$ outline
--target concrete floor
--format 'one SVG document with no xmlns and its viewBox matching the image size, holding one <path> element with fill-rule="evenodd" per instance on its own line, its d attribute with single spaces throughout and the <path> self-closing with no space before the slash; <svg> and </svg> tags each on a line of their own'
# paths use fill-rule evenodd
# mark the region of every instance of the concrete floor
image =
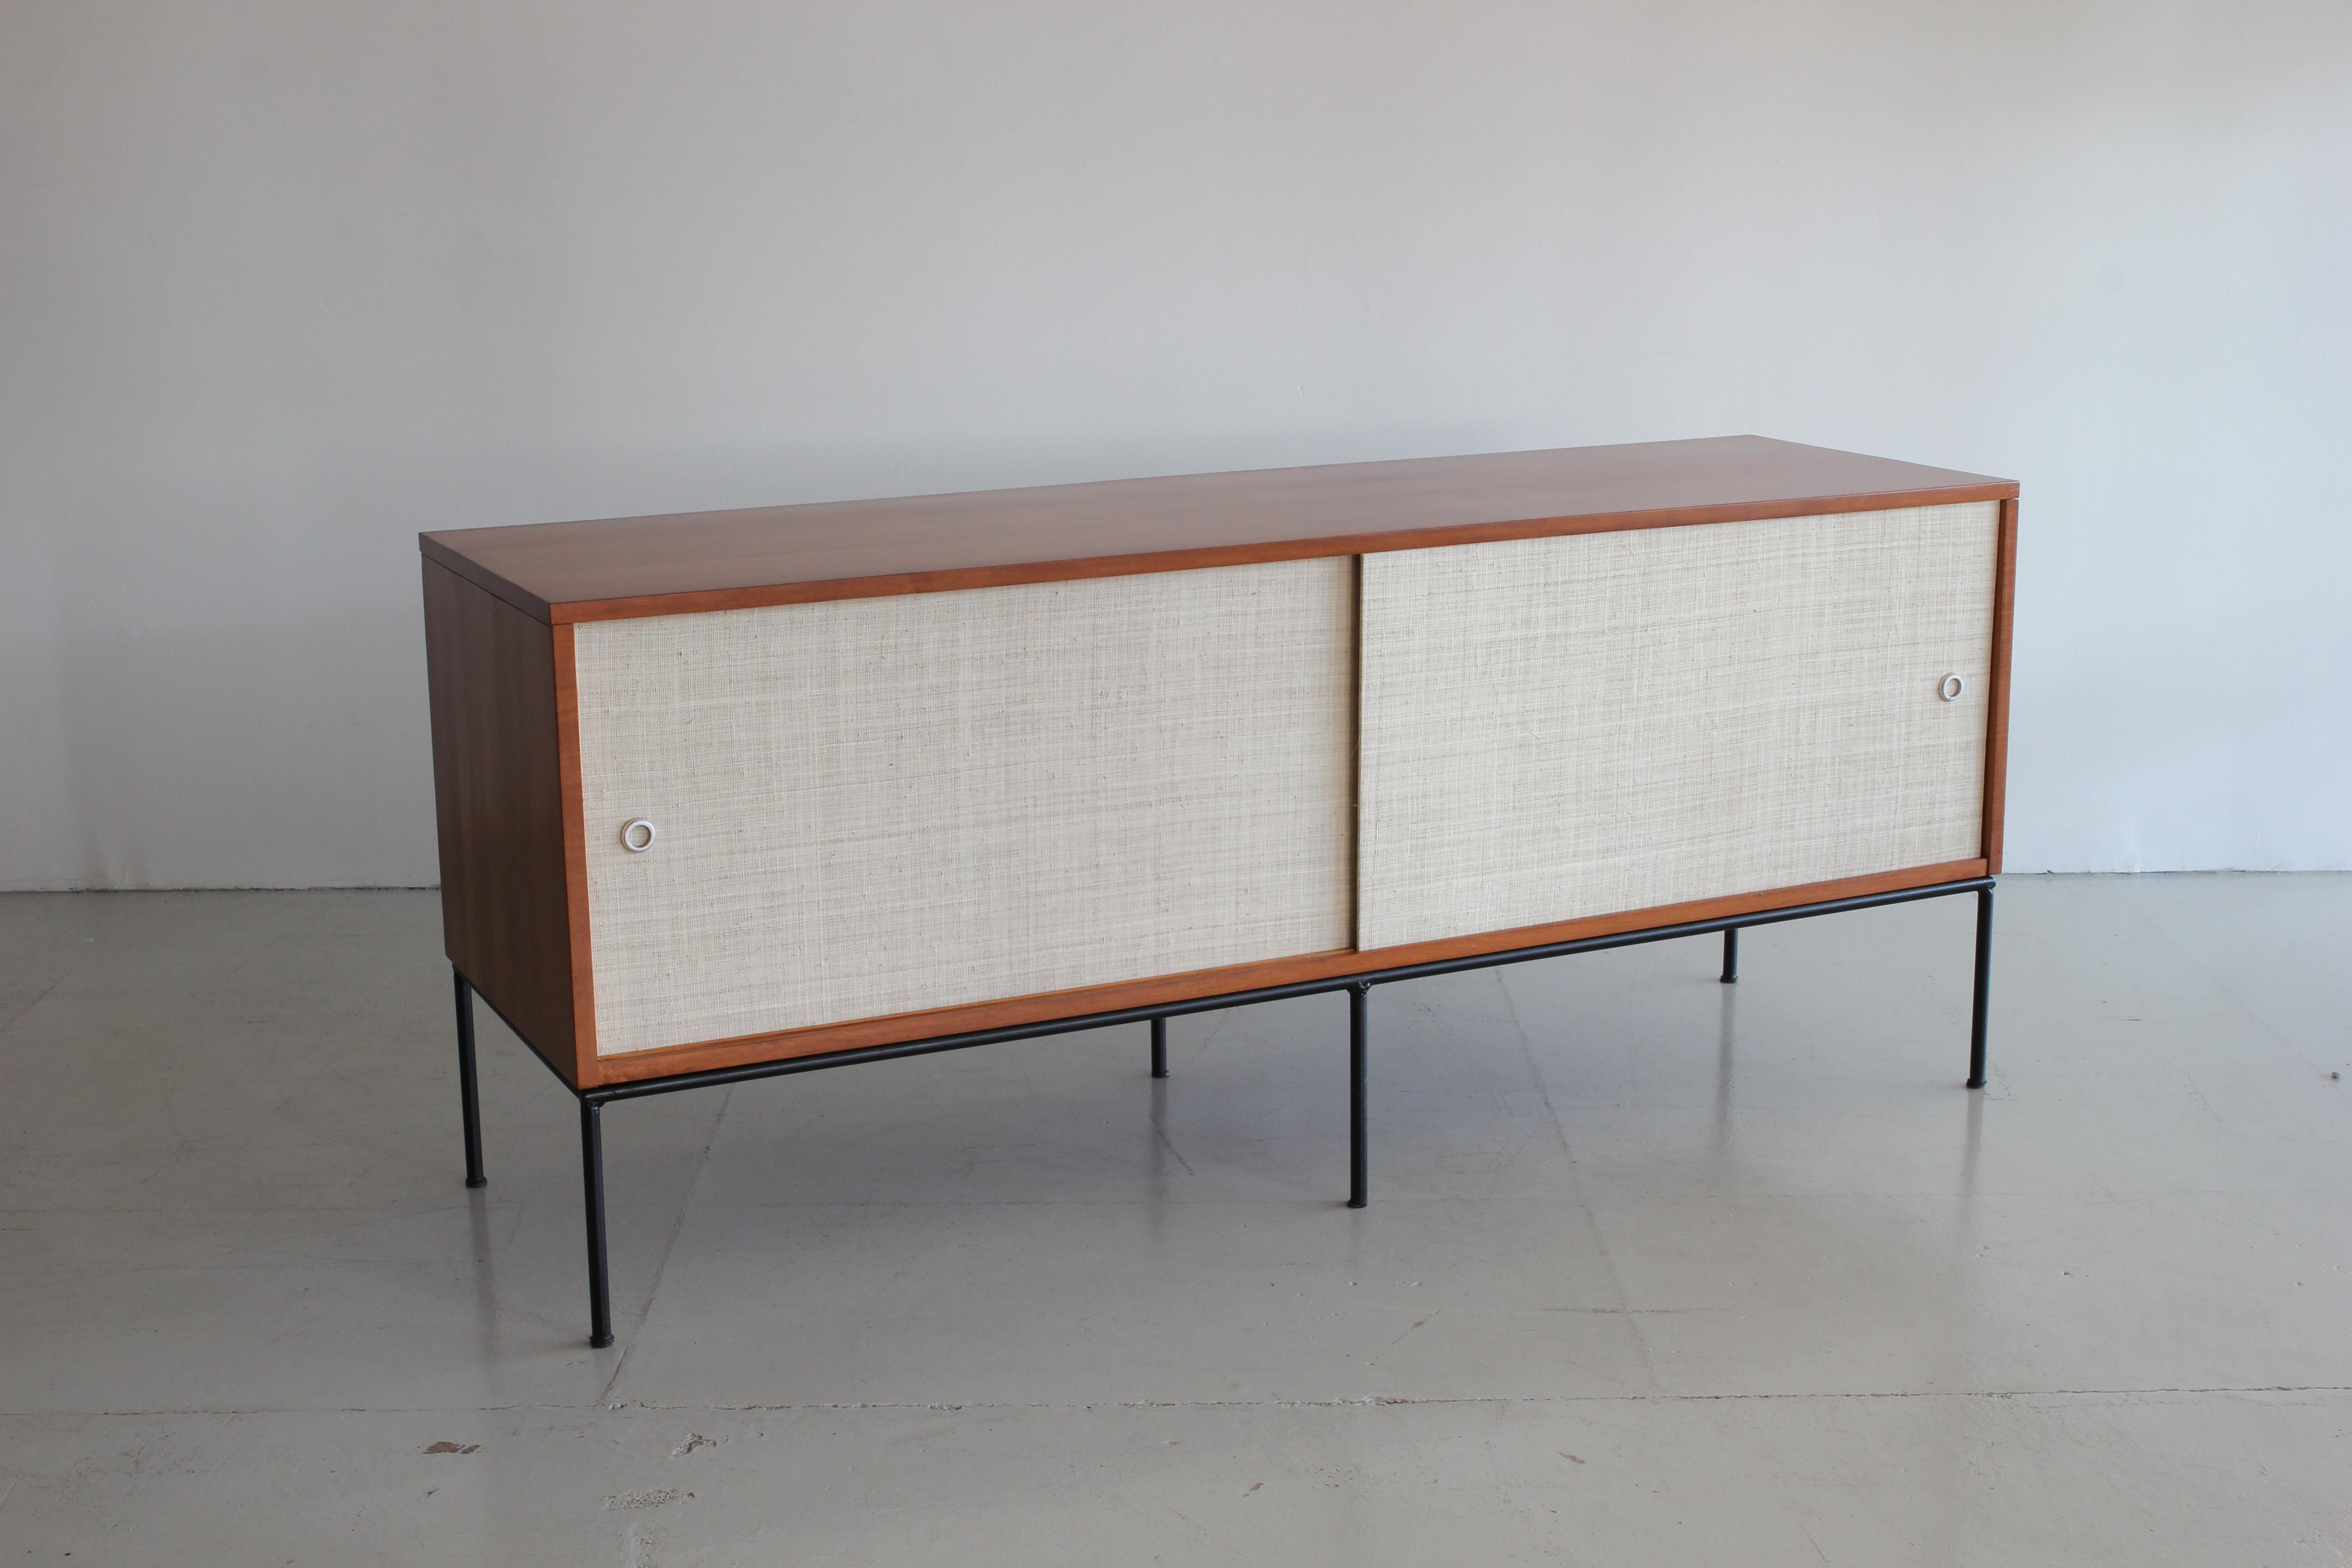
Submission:
<svg viewBox="0 0 2352 1568">
<path fill-rule="evenodd" d="M 606 1114 L 618 1344 L 587 1349 L 573 1102 L 487 1013 L 482 1036 L 490 1187 L 464 1190 L 437 901 L 430 893 L 14 895 L 0 910 L 0 1563 L 2329 1563 L 2352 1553 L 2352 877 L 2011 879 L 2000 892 L 1992 1087 L 1962 1090 L 1971 900 L 1943 900 L 1749 932 L 1738 987 L 1717 986 L 1710 939 L 1385 988 L 1374 995 L 1373 1206 L 1345 1211 L 1345 1005 L 1334 996 L 1177 1021 L 1168 1082 L 1148 1080 L 1141 1026 L 616 1106 Z"/>
</svg>

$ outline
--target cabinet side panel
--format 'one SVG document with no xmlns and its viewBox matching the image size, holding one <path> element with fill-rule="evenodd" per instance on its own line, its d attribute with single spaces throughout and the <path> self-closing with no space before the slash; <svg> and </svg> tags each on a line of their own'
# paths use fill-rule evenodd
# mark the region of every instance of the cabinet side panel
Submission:
<svg viewBox="0 0 2352 1568">
<path fill-rule="evenodd" d="M 476 989 L 568 1081 L 577 1081 L 564 868 L 551 629 L 429 560 L 423 572 L 446 952 Z"/>
<path fill-rule="evenodd" d="M 1345 949 L 1351 935 L 1354 564 L 1344 557 L 580 625 L 573 635 L 598 1051 L 602 1057 Z M 655 824 L 656 842 L 641 853 L 622 847 L 622 825 L 640 816 Z"/>
<path fill-rule="evenodd" d="M 1981 846 L 1997 536 L 1996 503 L 1976 503 L 1460 546 L 1364 558 L 1360 931 L 1365 948 L 1382 948 L 1973 859 Z M 1961 678 L 1958 700 L 1937 694 L 1946 675 Z"/>
</svg>

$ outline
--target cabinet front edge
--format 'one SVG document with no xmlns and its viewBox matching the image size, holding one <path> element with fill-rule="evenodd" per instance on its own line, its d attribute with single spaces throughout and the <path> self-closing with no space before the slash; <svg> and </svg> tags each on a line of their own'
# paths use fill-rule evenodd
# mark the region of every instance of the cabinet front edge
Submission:
<svg viewBox="0 0 2352 1568">
<path fill-rule="evenodd" d="M 571 996 L 578 1086 L 587 1089 L 604 1081 L 597 1050 L 592 937 L 586 867 L 584 812 L 579 739 L 577 677 L 573 629 L 568 623 L 552 626 L 559 770 L 570 965 Z"/>
<path fill-rule="evenodd" d="M 1990 875 L 1998 875 L 2002 868 L 2005 830 L 2006 767 L 2010 712 L 2019 500 L 2013 497 L 2000 501 L 1996 557 L 1990 679 L 1989 682 L 1986 756 L 1981 846 Z"/>
</svg>

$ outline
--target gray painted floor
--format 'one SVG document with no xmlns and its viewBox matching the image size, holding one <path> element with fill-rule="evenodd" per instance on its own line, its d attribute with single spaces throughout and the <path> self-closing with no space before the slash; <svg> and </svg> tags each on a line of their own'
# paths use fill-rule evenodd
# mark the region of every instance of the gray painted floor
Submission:
<svg viewBox="0 0 2352 1568">
<path fill-rule="evenodd" d="M 2343 1564 L 2352 1542 L 2352 877 L 2012 879 L 2001 889 L 1991 1088 L 1962 1090 L 1972 900 L 1948 900 L 1749 932 L 1739 986 L 1718 986 L 1711 939 L 1391 987 L 1374 994 L 1373 1206 L 1345 1211 L 1345 1004 L 1334 996 L 1176 1021 L 1171 1080 L 1150 1081 L 1141 1026 L 616 1106 L 607 1113 L 618 1345 L 587 1350 L 573 1102 L 493 1019 L 482 1028 L 490 1187 L 464 1190 L 436 899 L 428 893 L 16 895 L 0 912 L 0 1563 L 2019 1563 Z"/>
</svg>

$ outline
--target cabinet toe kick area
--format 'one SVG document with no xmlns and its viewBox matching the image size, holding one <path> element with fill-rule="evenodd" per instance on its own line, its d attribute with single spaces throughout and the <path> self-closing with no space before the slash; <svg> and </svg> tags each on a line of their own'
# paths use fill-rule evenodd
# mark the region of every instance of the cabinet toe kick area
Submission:
<svg viewBox="0 0 2352 1568">
<path fill-rule="evenodd" d="M 446 944 L 456 975 L 467 1180 L 483 1182 L 471 1001 L 483 997 L 580 1098 L 594 1344 L 612 1342 L 604 1245 L 601 1109 L 617 1099 L 1119 1022 L 1150 1022 L 1152 1075 L 1166 1076 L 1166 1016 L 1273 997 L 1349 992 L 1350 1205 L 1364 1204 L 1369 991 L 1396 979 L 1676 936 L 1723 933 L 1722 982 L 1736 983 L 1740 926 L 1914 899 L 1971 892 L 1979 900 L 1969 1084 L 1984 1082 L 1992 877 L 2000 870 L 2018 486 L 1998 479 L 1746 437 L 444 532 L 421 535 Z"/>
</svg>

